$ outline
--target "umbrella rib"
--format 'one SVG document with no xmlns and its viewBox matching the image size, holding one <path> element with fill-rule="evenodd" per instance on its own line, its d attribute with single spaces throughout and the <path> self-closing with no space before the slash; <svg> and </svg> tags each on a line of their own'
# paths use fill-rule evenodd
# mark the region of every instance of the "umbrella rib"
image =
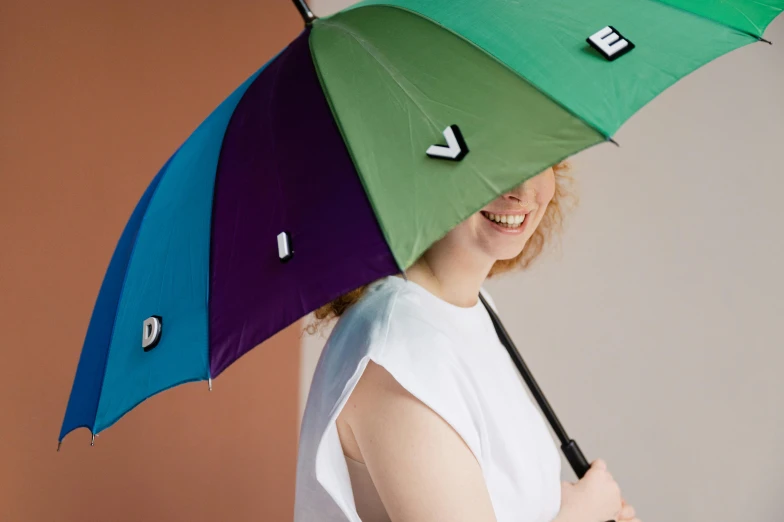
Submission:
<svg viewBox="0 0 784 522">
<path fill-rule="evenodd" d="M 404 82 L 399 79 L 402 75 L 389 62 L 384 60 L 383 56 L 377 48 L 365 40 L 359 37 L 349 27 L 342 23 L 332 21 L 322 23 L 341 30 L 345 33 L 353 38 L 381 67 L 387 72 L 389 76 L 400 88 L 432 125 L 434 129 L 438 129 L 438 125 L 423 108 L 414 95 L 409 91 Z"/>
<path fill-rule="evenodd" d="M 730 28 L 756 38 L 756 39 L 770 44 L 771 42 L 762 37 L 765 28 L 761 28 L 755 23 L 743 12 L 736 7 L 732 6 L 732 8 L 736 10 L 748 20 L 754 28 L 758 30 L 760 34 L 758 35 L 737 27 L 730 25 L 709 17 L 689 10 L 662 0 L 648 0 L 666 6 L 679 11 L 687 13 L 712 22 L 721 26 Z M 764 3 L 752 0 L 754 3 L 775 9 L 777 8 Z M 781 9 L 779 9 L 779 13 L 781 13 Z"/>
<path fill-rule="evenodd" d="M 746 18 L 749 22 L 760 34 L 761 35 L 757 38 L 761 38 L 761 36 L 764 31 L 752 20 L 746 14 L 736 7 L 735 6 L 731 6 L 734 10 L 741 14 L 744 18 Z"/>
<path fill-rule="evenodd" d="M 96 429 L 99 410 L 103 396 L 102 392 L 105 381 L 115 336 L 120 308 L 124 300 L 129 271 L 133 264 L 138 251 L 139 238 L 149 215 L 149 211 L 152 206 L 159 189 L 169 170 L 167 170 L 161 177 L 150 195 L 146 208 L 140 218 L 138 228 L 134 236 L 127 263 L 123 276 L 123 280 L 119 291 L 116 310 L 113 315 L 111 331 L 108 337 L 108 344 L 106 350 L 106 355 L 100 379 L 100 384 L 98 388 L 98 395 L 95 399 L 95 411 L 89 428 L 93 436 L 97 435 L 99 431 Z M 168 161 L 172 163 L 176 160 L 180 149 L 178 148 Z M 101 431 L 109 426 L 105 426 Z"/>
<path fill-rule="evenodd" d="M 516 76 L 534 88 L 549 100 L 560 107 L 575 118 L 579 120 L 602 136 L 606 141 L 612 137 L 594 122 L 589 122 L 561 100 L 556 98 L 531 80 L 502 60 L 493 53 L 459 32 L 437 21 L 430 17 L 409 8 L 397 5 L 385 5 L 385 7 L 389 7 L 405 11 L 418 17 L 428 21 L 462 40 L 491 58 L 499 65 L 510 71 Z M 356 8 L 356 6 L 349 8 L 351 9 Z"/>
</svg>

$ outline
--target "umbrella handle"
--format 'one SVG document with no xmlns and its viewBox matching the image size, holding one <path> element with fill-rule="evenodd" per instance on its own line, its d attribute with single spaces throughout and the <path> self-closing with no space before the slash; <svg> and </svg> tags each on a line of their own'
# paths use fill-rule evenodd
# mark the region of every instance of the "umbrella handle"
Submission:
<svg viewBox="0 0 784 522">
<path fill-rule="evenodd" d="M 577 444 L 575 440 L 570 440 L 568 444 L 562 445 L 562 451 L 579 479 L 582 479 L 590 468 L 590 465 Z M 606 522 L 617 522 L 614 520 L 610 520 Z"/>
<path fill-rule="evenodd" d="M 561 446 L 562 451 L 578 478 L 581 480 L 590 468 L 590 465 L 580 449 L 576 441 L 570 440 L 568 443 Z"/>
</svg>

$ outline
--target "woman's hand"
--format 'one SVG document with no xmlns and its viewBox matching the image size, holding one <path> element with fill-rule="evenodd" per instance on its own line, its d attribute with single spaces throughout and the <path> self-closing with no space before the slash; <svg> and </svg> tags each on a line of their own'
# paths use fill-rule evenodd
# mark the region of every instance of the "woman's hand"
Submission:
<svg viewBox="0 0 784 522">
<path fill-rule="evenodd" d="M 641 522 L 639 518 L 636 518 L 636 512 L 634 507 L 626 503 L 622 497 L 622 508 L 616 518 L 617 522 Z"/>
<path fill-rule="evenodd" d="M 566 522 L 605 522 L 609 520 L 615 520 L 619 522 L 641 522 L 635 515 L 635 509 L 621 497 L 619 487 L 607 469 L 606 464 L 602 459 L 597 459 L 583 478 L 576 483 L 562 482 L 562 493 L 561 510 L 556 520 Z"/>
</svg>

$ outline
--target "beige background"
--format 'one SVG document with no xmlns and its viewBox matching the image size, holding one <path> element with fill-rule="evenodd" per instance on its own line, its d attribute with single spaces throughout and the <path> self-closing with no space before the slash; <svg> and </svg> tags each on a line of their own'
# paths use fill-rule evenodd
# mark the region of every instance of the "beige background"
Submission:
<svg viewBox="0 0 784 522">
<path fill-rule="evenodd" d="M 782 340 L 784 321 L 784 248 L 781 243 L 784 125 L 784 17 L 777 19 L 765 34 L 775 45 L 757 43 L 735 51 L 689 75 L 637 113 L 616 136 L 622 148 L 604 144 L 579 154 L 573 161 L 581 199 L 559 248 L 529 272 L 487 282 L 506 326 L 570 436 L 577 440 L 589 460 L 604 458 L 644 522 L 669 520 L 723 522 L 784 520 L 784 457 L 779 449 L 784 438 L 784 344 Z M 311 337 L 303 345 L 303 387 L 306 391 L 323 342 Z M 353 2 L 339 0 L 313 0 L 314 13 L 324 15 Z M 564 459 L 564 480 L 576 479 Z"/>
</svg>

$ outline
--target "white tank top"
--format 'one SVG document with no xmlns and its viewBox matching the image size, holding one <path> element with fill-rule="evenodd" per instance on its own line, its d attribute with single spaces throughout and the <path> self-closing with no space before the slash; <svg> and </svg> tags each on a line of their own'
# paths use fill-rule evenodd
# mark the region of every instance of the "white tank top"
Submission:
<svg viewBox="0 0 784 522">
<path fill-rule="evenodd" d="M 341 316 L 330 335 L 317 363 L 302 421 L 299 439 L 295 497 L 294 522 L 361 522 L 356 509 L 364 500 L 355 498 L 348 466 L 337 431 L 336 419 L 370 359 L 382 366 L 405 388 L 449 423 L 464 440 L 480 464 L 498 522 L 549 522 L 559 513 L 561 497 L 561 457 L 543 417 L 532 400 L 524 382 L 496 333 L 489 315 L 481 301 L 469 308 L 456 306 L 443 300 L 416 283 L 396 276 L 388 276 L 372 283 L 363 297 Z M 496 312 L 495 303 L 483 287 L 482 294 Z M 358 494 L 368 494 L 368 488 L 362 487 Z"/>
</svg>

